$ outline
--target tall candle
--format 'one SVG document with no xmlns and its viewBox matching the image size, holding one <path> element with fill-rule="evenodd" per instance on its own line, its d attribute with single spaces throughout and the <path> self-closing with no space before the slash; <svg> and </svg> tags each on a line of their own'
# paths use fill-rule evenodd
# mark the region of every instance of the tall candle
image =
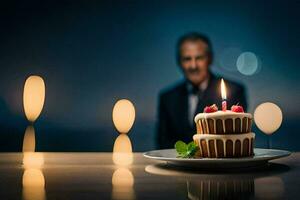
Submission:
<svg viewBox="0 0 300 200">
<path fill-rule="evenodd" d="M 227 109 L 226 93 L 226 88 L 223 78 L 221 80 L 221 89 L 222 103 L 222 111 L 226 111 Z"/>
</svg>

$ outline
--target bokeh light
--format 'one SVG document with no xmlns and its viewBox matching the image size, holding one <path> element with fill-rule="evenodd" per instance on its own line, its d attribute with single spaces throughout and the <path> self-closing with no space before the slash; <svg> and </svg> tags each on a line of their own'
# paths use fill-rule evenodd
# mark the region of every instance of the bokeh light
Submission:
<svg viewBox="0 0 300 200">
<path fill-rule="evenodd" d="M 119 168 L 113 173 L 112 180 L 112 185 L 114 186 L 129 187 L 133 186 L 134 182 L 134 179 L 132 174 L 130 170 L 125 168 Z"/>
<path fill-rule="evenodd" d="M 44 158 L 42 153 L 29 152 L 25 152 L 27 153 L 24 153 L 23 161 L 23 165 L 25 169 L 22 179 L 22 187 L 23 185 L 22 194 L 23 200 L 29 200 L 33 199 L 38 200 L 42 200 L 46 199 L 45 190 L 45 179 L 43 174 L 40 168 L 41 168 L 44 163 Z"/>
<path fill-rule="evenodd" d="M 43 108 L 45 97 L 45 85 L 44 80 L 39 76 L 35 76 L 35 75 L 27 78 L 27 79 L 24 86 L 23 97 L 23 103 L 25 114 L 27 118 L 30 122 L 34 122 L 37 119 L 41 112 Z"/>
<path fill-rule="evenodd" d="M 123 100 L 119 100 L 114 106 L 112 115 L 113 121 L 114 124 L 119 133 L 128 133 L 129 131 L 133 125 L 135 118 L 135 110 L 134 106 L 130 101 L 126 99 L 121 99 Z"/>
<path fill-rule="evenodd" d="M 250 76 L 256 73 L 258 69 L 258 64 L 259 64 L 257 56 L 254 53 L 250 52 L 244 52 L 240 54 L 236 62 L 236 65 L 239 72 L 244 75 Z"/>
<path fill-rule="evenodd" d="M 134 177 L 132 173 L 129 169 L 125 168 L 119 168 L 113 173 L 112 178 L 112 199 L 135 199 L 135 195 L 133 186 L 134 184 Z"/>
<path fill-rule="evenodd" d="M 113 151 L 113 161 L 116 165 L 125 166 L 132 164 L 133 160 L 132 146 L 129 138 L 128 135 L 124 134 L 120 134 L 116 139 L 114 144 Z"/>
<path fill-rule="evenodd" d="M 42 153 L 30 152 L 27 152 L 23 153 L 23 165 L 25 169 L 39 169 L 43 166 L 44 162 L 44 157 Z"/>
<path fill-rule="evenodd" d="M 33 126 L 30 125 L 26 128 L 23 140 L 23 152 L 35 152 L 35 131 Z"/>
<path fill-rule="evenodd" d="M 254 115 L 254 119 L 255 123 L 260 130 L 266 134 L 270 134 L 269 135 L 275 132 L 281 125 L 283 117 L 282 114 L 280 107 L 275 104 L 270 102 L 266 102 L 259 105 L 255 110 Z"/>
<path fill-rule="evenodd" d="M 46 199 L 45 190 L 45 179 L 43 174 L 41 170 L 37 169 L 26 169 L 23 174 L 22 181 L 22 187 L 23 185 L 22 192 L 22 199 L 25 200 L 44 200 Z"/>
<path fill-rule="evenodd" d="M 23 175 L 23 187 L 40 187 L 44 187 L 45 183 L 44 177 L 41 171 L 42 170 L 36 169 L 26 169 Z"/>
</svg>

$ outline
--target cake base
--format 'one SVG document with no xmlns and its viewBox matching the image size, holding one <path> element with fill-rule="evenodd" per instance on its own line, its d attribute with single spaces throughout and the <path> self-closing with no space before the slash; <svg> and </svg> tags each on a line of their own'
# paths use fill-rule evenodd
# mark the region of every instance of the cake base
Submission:
<svg viewBox="0 0 300 200">
<path fill-rule="evenodd" d="M 215 135 L 211 134 L 194 134 L 193 139 L 199 147 L 199 152 L 197 156 L 207 158 L 224 158 L 241 157 L 245 157 L 252 156 L 253 153 L 255 134 L 251 132 L 250 133 L 238 134 Z"/>
</svg>

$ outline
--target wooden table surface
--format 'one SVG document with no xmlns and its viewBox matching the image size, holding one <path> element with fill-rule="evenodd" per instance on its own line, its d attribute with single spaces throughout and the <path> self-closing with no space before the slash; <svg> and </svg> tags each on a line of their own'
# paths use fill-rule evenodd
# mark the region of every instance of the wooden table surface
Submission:
<svg viewBox="0 0 300 200">
<path fill-rule="evenodd" d="M 128 165 L 132 158 L 120 155 L 113 162 L 112 153 L 0 153 L 0 199 L 24 199 L 28 200 L 75 199 L 185 199 L 300 199 L 300 153 L 293 153 L 288 157 L 273 161 L 265 168 L 253 171 L 235 172 L 226 173 L 224 172 L 218 172 L 188 171 L 168 166 L 163 162 L 153 161 L 143 157 L 142 153 L 133 153 L 133 163 Z M 122 165 L 114 164 L 118 163 Z"/>
</svg>

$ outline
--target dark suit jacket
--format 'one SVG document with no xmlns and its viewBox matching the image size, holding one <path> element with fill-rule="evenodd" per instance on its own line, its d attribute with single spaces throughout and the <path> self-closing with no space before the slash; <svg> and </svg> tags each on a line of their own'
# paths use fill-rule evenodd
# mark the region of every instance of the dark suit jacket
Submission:
<svg viewBox="0 0 300 200">
<path fill-rule="evenodd" d="M 158 149 L 165 148 L 174 148 L 174 145 L 177 140 L 181 140 L 185 142 L 189 142 L 192 141 L 192 137 L 196 132 L 196 128 L 195 124 L 191 125 L 190 121 L 188 119 L 189 112 L 187 82 L 183 81 L 172 88 L 164 91 L 160 93 L 159 97 L 158 112 L 158 118 L 156 140 Z M 197 109 L 197 113 L 203 112 L 204 107 L 209 105 L 216 104 L 221 111 L 221 104 L 222 100 L 221 96 L 220 85 L 221 79 L 211 74 L 208 84 L 207 88 L 204 92 L 203 97 L 199 100 L 200 106 L 198 111 Z M 231 106 L 238 103 L 243 106 L 245 111 L 247 110 L 247 104 L 245 94 L 245 90 L 243 86 L 228 80 L 224 80 L 226 85 L 227 97 L 227 109 L 231 109 Z"/>
</svg>

